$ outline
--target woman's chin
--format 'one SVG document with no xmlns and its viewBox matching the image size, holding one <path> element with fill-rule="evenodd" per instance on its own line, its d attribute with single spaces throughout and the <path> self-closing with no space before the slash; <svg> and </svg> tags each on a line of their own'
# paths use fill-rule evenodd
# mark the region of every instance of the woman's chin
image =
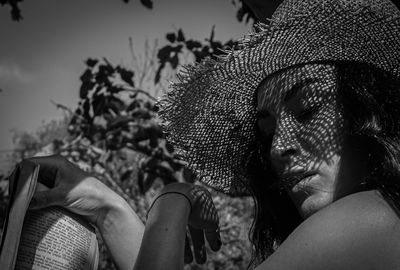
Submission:
<svg viewBox="0 0 400 270">
<path fill-rule="evenodd" d="M 301 216 L 305 219 L 309 217 L 315 213 L 328 205 L 333 202 L 333 198 L 326 193 L 322 193 L 317 192 L 313 193 L 307 195 L 309 196 L 305 196 L 299 197 L 301 196 L 292 197 L 292 199 L 298 210 Z"/>
</svg>

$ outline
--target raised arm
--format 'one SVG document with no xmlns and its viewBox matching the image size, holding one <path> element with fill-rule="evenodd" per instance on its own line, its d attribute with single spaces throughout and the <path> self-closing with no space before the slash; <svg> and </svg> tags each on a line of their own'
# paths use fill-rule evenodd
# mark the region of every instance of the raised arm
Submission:
<svg viewBox="0 0 400 270">
<path fill-rule="evenodd" d="M 206 257 L 205 250 L 205 238 L 213 251 L 217 251 L 221 246 L 218 227 L 218 215 L 209 193 L 206 189 L 200 186 L 184 183 L 175 183 L 166 186 L 156 198 L 149 213 L 143 238 L 142 245 L 140 249 L 139 256 L 135 265 L 135 270 L 145 270 L 149 269 L 156 270 L 183 269 L 184 261 L 186 229 L 188 227 L 191 234 L 191 238 L 194 246 L 195 257 L 197 262 L 204 262 Z"/>
<path fill-rule="evenodd" d="M 114 261 L 119 269 L 132 269 L 138 254 L 144 230 L 144 226 L 136 214 L 125 200 L 101 182 L 95 178 L 81 170 L 76 166 L 60 156 L 50 156 L 27 159 L 30 161 L 40 165 L 38 182 L 50 189 L 43 191 L 37 191 L 34 195 L 30 207 L 32 209 L 37 209 L 55 205 L 63 207 L 73 212 L 82 216 L 97 227 Z"/>
<path fill-rule="evenodd" d="M 163 195 L 156 200 L 149 215 L 146 228 L 145 239 L 140 252 L 140 261 L 138 257 L 145 228 L 139 218 L 126 201 L 100 181 L 60 156 L 33 157 L 27 160 L 40 165 L 40 169 L 38 181 L 49 189 L 36 190 L 30 205 L 30 209 L 38 209 L 50 206 L 61 206 L 73 212 L 82 216 L 97 227 L 118 269 L 133 269 L 135 263 L 138 259 L 137 269 L 157 269 L 151 267 L 152 263 L 167 261 L 173 265 L 170 269 L 175 269 L 177 265 L 183 267 L 184 254 L 190 256 L 184 257 L 191 261 L 192 253 L 188 244 L 184 252 L 186 229 L 189 221 L 189 226 L 196 261 L 200 263 L 206 261 L 205 244 L 205 237 L 213 250 L 218 250 L 221 245 L 218 228 L 218 217 L 210 195 L 207 190 L 199 186 L 185 183 L 177 183 L 166 186 L 163 191 L 168 193 Z M 161 269 L 168 269 L 163 264 L 158 263 Z M 187 205 L 191 206 L 187 212 Z"/>
</svg>

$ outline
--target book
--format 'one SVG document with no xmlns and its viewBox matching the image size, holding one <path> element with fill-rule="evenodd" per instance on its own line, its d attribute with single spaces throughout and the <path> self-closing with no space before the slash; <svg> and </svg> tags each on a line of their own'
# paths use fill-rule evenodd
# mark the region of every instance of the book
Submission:
<svg viewBox="0 0 400 270">
<path fill-rule="evenodd" d="M 9 191 L 10 199 L 4 224 L 0 247 L 0 270 L 24 270 L 28 269 L 43 270 L 96 270 L 98 265 L 99 252 L 95 229 L 81 217 L 61 207 L 50 207 L 38 210 L 28 210 L 29 204 L 35 191 L 48 188 L 37 181 L 40 166 L 28 161 L 21 161 L 16 167 L 9 179 Z"/>
</svg>

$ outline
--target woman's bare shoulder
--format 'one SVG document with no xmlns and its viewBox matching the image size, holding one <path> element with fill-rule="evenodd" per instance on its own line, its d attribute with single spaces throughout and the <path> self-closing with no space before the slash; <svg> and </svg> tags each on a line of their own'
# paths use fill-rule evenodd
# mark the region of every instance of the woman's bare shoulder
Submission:
<svg viewBox="0 0 400 270">
<path fill-rule="evenodd" d="M 400 253 L 400 221 L 399 217 L 378 191 L 367 191 L 353 194 L 345 197 L 335 202 L 311 216 L 306 220 L 288 237 L 271 257 L 261 265 L 260 269 L 365 269 L 399 269 L 400 265 L 399 253 Z"/>
<path fill-rule="evenodd" d="M 376 228 L 389 228 L 389 224 L 397 224 L 399 220 L 399 217 L 396 213 L 395 209 L 392 208 L 388 202 L 379 191 L 375 190 L 360 192 L 349 195 L 338 200 L 318 212 L 307 221 L 311 223 L 324 221 L 326 219 L 331 220 L 329 219 L 339 220 L 338 224 L 342 224 L 348 226 L 356 226 L 369 223 L 370 222 L 374 224 Z"/>
</svg>

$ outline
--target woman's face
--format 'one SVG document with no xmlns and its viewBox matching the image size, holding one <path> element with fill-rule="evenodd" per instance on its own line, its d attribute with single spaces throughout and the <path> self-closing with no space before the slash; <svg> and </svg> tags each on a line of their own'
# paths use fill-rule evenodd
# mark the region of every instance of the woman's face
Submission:
<svg viewBox="0 0 400 270">
<path fill-rule="evenodd" d="M 337 84 L 335 67 L 331 65 L 310 64 L 304 66 L 292 68 L 269 77 L 260 84 L 257 94 L 258 125 L 262 139 L 267 146 L 262 150 L 265 157 L 269 157 L 274 168 L 281 182 L 286 188 L 289 195 L 304 218 L 309 216 L 337 199 L 354 192 L 358 184 L 358 178 L 354 177 L 353 168 L 347 166 L 348 160 L 343 153 L 343 143 L 345 127 L 342 107 L 338 100 Z"/>
</svg>

